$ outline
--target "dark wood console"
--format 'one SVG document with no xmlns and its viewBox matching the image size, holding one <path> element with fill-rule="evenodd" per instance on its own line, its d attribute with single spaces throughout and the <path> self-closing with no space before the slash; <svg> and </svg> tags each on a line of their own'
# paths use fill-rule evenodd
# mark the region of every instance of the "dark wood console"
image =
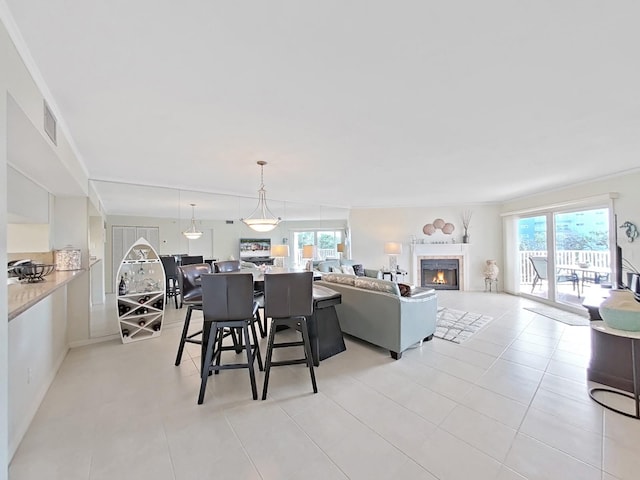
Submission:
<svg viewBox="0 0 640 480">
<path fill-rule="evenodd" d="M 592 328 L 591 333 L 591 358 L 587 372 L 587 379 L 591 381 L 629 392 L 633 392 L 633 372 L 631 358 L 631 343 L 625 338 L 607 334 Z M 585 298 L 583 305 L 587 310 L 592 321 L 602 320 L 598 310 L 600 305 L 609 295 L 610 289 L 601 289 Z"/>
</svg>

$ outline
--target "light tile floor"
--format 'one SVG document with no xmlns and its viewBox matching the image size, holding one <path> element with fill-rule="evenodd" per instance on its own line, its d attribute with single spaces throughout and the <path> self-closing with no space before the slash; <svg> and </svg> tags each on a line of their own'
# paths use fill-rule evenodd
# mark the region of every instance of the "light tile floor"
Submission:
<svg viewBox="0 0 640 480">
<path fill-rule="evenodd" d="M 10 479 L 192 479 L 196 478 L 284 480 L 289 479 L 509 479 L 640 479 L 640 422 L 601 408 L 588 397 L 586 375 L 590 347 L 589 328 L 566 325 L 522 309 L 533 302 L 504 294 L 469 292 L 440 292 L 439 305 L 494 316 L 494 320 L 462 346 L 436 339 L 408 351 L 396 362 L 384 350 L 347 338 L 347 351 L 322 362 L 316 371 L 320 393 L 313 395 L 305 366 L 280 367 L 273 369 L 268 401 L 252 401 L 247 370 L 224 371 L 210 380 L 203 405 L 197 406 L 199 347 L 189 344 L 180 367 L 173 366 L 180 330 L 178 323 L 164 330 L 161 338 L 124 345 L 114 340 L 70 351 L 10 465 Z"/>
</svg>

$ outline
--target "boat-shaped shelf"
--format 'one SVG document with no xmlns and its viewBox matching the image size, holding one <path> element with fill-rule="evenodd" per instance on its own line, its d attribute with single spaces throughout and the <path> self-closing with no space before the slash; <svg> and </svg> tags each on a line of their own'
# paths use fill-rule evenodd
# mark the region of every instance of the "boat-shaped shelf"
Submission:
<svg viewBox="0 0 640 480">
<path fill-rule="evenodd" d="M 127 343 L 156 337 L 160 335 L 162 330 L 165 304 L 165 290 L 166 286 L 164 269 L 157 252 L 144 238 L 139 238 L 126 253 L 121 263 L 116 277 L 118 322 L 120 335 L 123 343 Z"/>
</svg>

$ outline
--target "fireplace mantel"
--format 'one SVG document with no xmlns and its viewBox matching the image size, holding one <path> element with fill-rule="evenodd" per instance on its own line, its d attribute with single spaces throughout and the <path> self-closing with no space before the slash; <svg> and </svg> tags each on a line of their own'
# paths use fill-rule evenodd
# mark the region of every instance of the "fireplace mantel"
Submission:
<svg viewBox="0 0 640 480">
<path fill-rule="evenodd" d="M 411 244 L 411 279 L 412 283 L 419 286 L 421 283 L 421 278 L 420 274 L 421 268 L 420 264 L 422 259 L 431 259 L 440 258 L 445 259 L 450 258 L 459 260 L 460 267 L 459 278 L 459 287 L 461 291 L 469 288 L 469 252 L 470 244 Z"/>
</svg>

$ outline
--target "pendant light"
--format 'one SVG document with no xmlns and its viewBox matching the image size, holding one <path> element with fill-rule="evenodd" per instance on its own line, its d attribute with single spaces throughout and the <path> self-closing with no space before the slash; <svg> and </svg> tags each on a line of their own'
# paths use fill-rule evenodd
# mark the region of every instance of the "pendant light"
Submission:
<svg viewBox="0 0 640 480">
<path fill-rule="evenodd" d="M 185 237 L 190 240 L 197 240 L 202 236 L 202 232 L 197 229 L 195 221 L 195 217 L 194 213 L 196 204 L 191 203 L 192 213 L 191 224 L 188 230 L 182 232 Z"/>
<path fill-rule="evenodd" d="M 255 210 L 246 218 L 240 220 L 256 232 L 267 232 L 271 231 L 280 223 L 281 219 L 280 217 L 276 217 L 268 208 L 266 198 L 266 191 L 264 188 L 263 173 L 263 169 L 267 162 L 262 160 L 257 162 L 261 169 L 261 183 L 258 192 L 258 204 Z"/>
</svg>

